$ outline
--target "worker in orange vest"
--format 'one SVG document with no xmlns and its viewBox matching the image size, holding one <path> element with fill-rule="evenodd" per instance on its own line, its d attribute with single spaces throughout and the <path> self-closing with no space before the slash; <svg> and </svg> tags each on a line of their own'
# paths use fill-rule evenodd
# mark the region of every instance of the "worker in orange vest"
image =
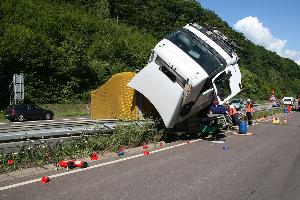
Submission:
<svg viewBox="0 0 300 200">
<path fill-rule="evenodd" d="M 239 123 L 239 116 L 235 107 L 230 101 L 228 104 L 228 113 L 232 119 L 233 126 L 234 125 L 238 125 Z"/>
<path fill-rule="evenodd" d="M 248 121 L 248 125 L 252 125 L 252 117 L 254 109 L 253 108 L 253 104 L 252 104 L 250 99 L 247 99 L 246 110 L 246 114 Z"/>
</svg>

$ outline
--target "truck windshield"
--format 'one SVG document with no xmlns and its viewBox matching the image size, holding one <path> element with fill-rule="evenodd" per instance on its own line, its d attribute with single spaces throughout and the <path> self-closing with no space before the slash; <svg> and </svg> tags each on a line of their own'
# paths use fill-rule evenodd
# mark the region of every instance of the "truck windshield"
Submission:
<svg viewBox="0 0 300 200">
<path fill-rule="evenodd" d="M 225 60 L 212 48 L 202 40 L 198 37 L 197 37 L 190 32 L 186 30 L 180 30 L 165 38 L 169 40 L 181 49 L 200 65 L 209 75 L 212 75 L 218 72 L 222 69 L 222 70 L 227 66 L 223 63 L 225 63 Z"/>
<path fill-rule="evenodd" d="M 217 30 L 213 29 L 214 28 L 207 26 L 209 27 L 205 28 L 196 24 L 189 24 L 193 27 L 196 28 L 196 29 L 204 34 L 211 39 L 217 44 L 222 47 L 222 49 L 226 51 L 229 55 L 230 56 L 232 57 L 233 49 L 234 46 L 237 46 L 232 41 L 225 37 L 222 33 Z"/>
</svg>

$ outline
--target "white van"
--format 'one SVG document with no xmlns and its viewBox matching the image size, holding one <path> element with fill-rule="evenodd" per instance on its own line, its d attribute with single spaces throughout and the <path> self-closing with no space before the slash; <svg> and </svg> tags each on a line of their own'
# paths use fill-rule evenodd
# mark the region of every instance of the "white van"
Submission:
<svg viewBox="0 0 300 200">
<path fill-rule="evenodd" d="M 285 105 L 294 105 L 294 98 L 292 97 L 284 97 L 282 100 L 282 104 Z"/>
</svg>

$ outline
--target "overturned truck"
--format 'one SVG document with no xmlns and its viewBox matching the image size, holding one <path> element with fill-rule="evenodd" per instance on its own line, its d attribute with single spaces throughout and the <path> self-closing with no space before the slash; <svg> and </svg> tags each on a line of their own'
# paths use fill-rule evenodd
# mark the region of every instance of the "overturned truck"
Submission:
<svg viewBox="0 0 300 200">
<path fill-rule="evenodd" d="M 237 94 L 241 91 L 241 75 L 238 63 L 238 57 L 234 50 L 234 43 L 217 30 L 213 28 L 200 26 L 196 24 L 188 24 L 160 41 L 153 50 L 147 65 L 129 82 L 128 86 L 136 90 L 147 98 L 156 108 L 163 120 L 166 127 L 171 128 L 176 124 L 183 121 L 204 110 L 216 99 L 222 104 Z"/>
</svg>

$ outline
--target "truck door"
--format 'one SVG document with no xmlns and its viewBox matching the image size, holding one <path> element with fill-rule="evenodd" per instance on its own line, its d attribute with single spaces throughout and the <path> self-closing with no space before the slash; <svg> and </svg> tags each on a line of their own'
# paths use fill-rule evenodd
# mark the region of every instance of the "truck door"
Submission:
<svg viewBox="0 0 300 200">
<path fill-rule="evenodd" d="M 234 65 L 226 66 L 225 70 L 216 75 L 212 80 L 212 83 L 214 88 L 215 94 L 219 102 L 219 104 L 223 104 L 230 99 L 236 95 L 240 92 L 242 88 L 241 81 L 241 74 L 239 68 L 237 64 Z"/>
<path fill-rule="evenodd" d="M 129 83 L 128 86 L 136 90 L 140 93 L 144 95 L 155 107 L 161 116 L 167 128 L 168 127 L 172 127 L 178 121 L 179 117 L 179 113 L 181 106 L 183 95 L 183 88 L 177 83 L 175 79 L 174 80 L 168 76 L 168 73 L 163 70 L 154 62 L 150 62 L 147 66 L 142 69 Z"/>
</svg>

